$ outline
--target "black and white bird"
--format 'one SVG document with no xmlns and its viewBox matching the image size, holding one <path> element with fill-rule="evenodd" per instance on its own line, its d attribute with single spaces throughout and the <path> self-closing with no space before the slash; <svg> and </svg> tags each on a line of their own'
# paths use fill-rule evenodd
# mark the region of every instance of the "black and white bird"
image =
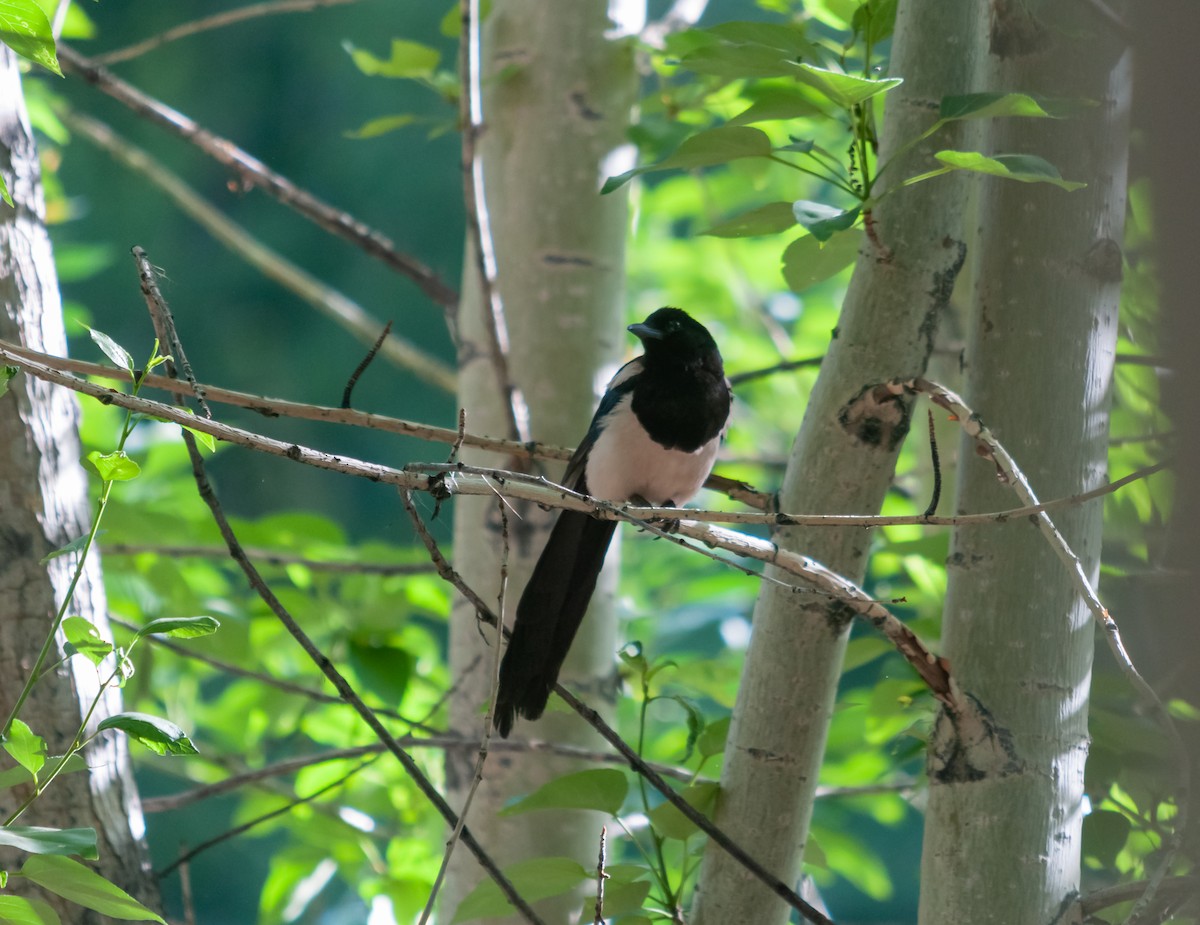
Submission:
<svg viewBox="0 0 1200 925">
<path fill-rule="evenodd" d="M 611 502 L 635 501 L 655 506 L 680 506 L 700 489 L 710 472 L 728 421 L 732 395 L 717 345 L 706 328 L 677 307 L 655 310 L 645 321 L 627 328 L 642 341 L 644 353 L 623 366 L 610 382 L 586 434 L 568 464 L 562 484 L 580 493 Z M 517 714 L 532 720 L 541 716 L 594 590 L 616 522 L 597 519 L 584 512 L 564 510 L 560 515 L 519 602 L 514 627 L 501 667 L 494 723 L 502 737 L 509 735 Z"/>
</svg>

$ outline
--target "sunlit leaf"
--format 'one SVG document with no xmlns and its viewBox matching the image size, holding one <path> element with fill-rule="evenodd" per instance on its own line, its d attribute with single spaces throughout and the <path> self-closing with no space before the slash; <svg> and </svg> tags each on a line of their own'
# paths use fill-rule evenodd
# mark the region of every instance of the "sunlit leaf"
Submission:
<svg viewBox="0 0 1200 925">
<path fill-rule="evenodd" d="M 0 845 L 16 848 L 32 854 L 76 855 L 89 859 L 98 859 L 97 837 L 96 832 L 93 828 L 76 828 L 64 829 L 17 825 L 0 826 Z"/>
<path fill-rule="evenodd" d="M 154 619 L 136 632 L 135 639 L 151 635 L 160 635 L 177 638 L 196 638 L 214 634 L 220 626 L 219 620 L 205 614 L 189 617 L 171 617 Z"/>
<path fill-rule="evenodd" d="M 1049 183 L 1070 192 L 1085 187 L 1084 183 L 1063 180 L 1057 168 L 1037 155 L 1017 154 L 987 156 L 979 152 L 970 152 L 943 150 L 934 155 L 937 160 L 952 169 L 964 170 L 1031 183 Z"/>
<path fill-rule="evenodd" d="M 41 559 L 39 564 L 43 565 L 51 560 L 70 553 L 80 551 L 88 544 L 89 534 L 85 533 L 50 553 Z M 97 538 L 106 532 L 102 530 L 96 532 Z"/>
<path fill-rule="evenodd" d="M 432 76 L 441 58 L 441 54 L 438 50 L 426 45 L 401 39 L 393 39 L 389 59 L 381 59 L 370 52 L 344 42 L 344 47 L 360 71 L 369 76 L 381 76 L 395 78 L 426 78 Z"/>
<path fill-rule="evenodd" d="M 87 327 L 91 338 L 108 358 L 119 367 L 128 370 L 131 374 L 135 372 L 135 366 L 132 356 L 119 344 L 108 335 L 93 328 Z"/>
<path fill-rule="evenodd" d="M 696 749 L 702 757 L 707 758 L 723 753 L 729 729 L 730 717 L 726 716 L 708 723 L 696 741 Z"/>
<path fill-rule="evenodd" d="M 198 753 L 182 728 L 166 719 L 139 712 L 124 712 L 106 718 L 98 724 L 98 730 L 115 729 L 122 731 L 159 755 L 185 755 Z"/>
<path fill-rule="evenodd" d="M 565 893 L 574 889 L 584 880 L 594 876 L 594 872 L 587 869 L 571 858 L 547 857 L 518 862 L 503 868 L 503 872 L 523 898 L 531 902 Z M 503 916 L 512 907 L 492 879 L 484 879 L 457 907 L 452 924 L 484 917 Z"/>
<path fill-rule="evenodd" d="M 1050 99 L 1019 93 L 975 93 L 971 94 L 942 97 L 939 112 L 939 118 L 947 121 L 984 118 L 1005 117 L 1064 118 L 1075 115 L 1096 104 L 1084 100 Z"/>
<path fill-rule="evenodd" d="M 9 383 L 17 374 L 20 371 L 18 367 L 4 365 L 0 367 L 0 396 L 2 396 L 7 392 Z M 10 206 L 12 205 L 11 200 L 8 199 L 6 190 L 4 190 L 4 197 Z M 3 178 L 0 176 L 0 187 L 3 187 Z"/>
<path fill-rule="evenodd" d="M 95 665 L 99 665 L 113 650 L 113 645 L 101 637 L 98 630 L 91 622 L 80 616 L 71 616 L 63 620 L 64 634 L 69 644 L 75 651 L 83 655 Z"/>
<path fill-rule="evenodd" d="M 345 132 L 345 138 L 364 139 L 377 137 L 407 126 L 419 120 L 417 115 L 406 113 L 375 118 L 363 124 L 357 129 Z"/>
<path fill-rule="evenodd" d="M 0 0 L 0 40 L 18 54 L 45 67 L 58 75 L 63 76 L 57 60 L 51 23 L 45 12 L 32 0 Z"/>
<path fill-rule="evenodd" d="M 624 802 L 628 789 L 628 782 L 624 772 L 615 769 L 601 768 L 568 774 L 550 781 L 528 796 L 504 808 L 499 815 L 509 816 L 533 810 L 548 809 L 584 809 L 601 811 L 611 815 L 616 813 Z"/>
<path fill-rule="evenodd" d="M 741 158 L 771 157 L 772 147 L 769 137 L 759 129 L 743 126 L 721 126 L 698 133 L 685 140 L 675 152 L 659 163 L 635 168 L 618 176 L 609 178 L 601 189 L 604 194 L 620 187 L 634 177 L 648 172 L 672 169 L 689 169 L 722 164 Z"/>
<path fill-rule="evenodd" d="M 28 784 L 30 780 L 28 772 L 24 768 L 16 767 L 0 771 L 0 790 L 7 789 L 20 784 Z M 59 776 L 66 773 L 75 773 L 80 771 L 87 770 L 87 766 L 81 756 L 76 753 L 71 755 L 62 769 L 58 772 Z M 61 756 L 49 756 L 46 762 L 53 762 L 56 767 L 61 761 Z"/>
<path fill-rule="evenodd" d="M 789 120 L 815 115 L 821 110 L 799 91 L 780 88 L 771 88 L 760 93 L 751 106 L 727 122 L 728 125 L 742 125 L 768 121 Z"/>
<path fill-rule="evenodd" d="M 5 925 L 61 925 L 61 920 L 51 906 L 40 899 L 3 895 L 0 899 L 0 924 Z M 5 885 L 0 882 L 0 889 Z"/>
<path fill-rule="evenodd" d="M 154 921 L 166 925 L 163 919 L 106 879 L 80 863 L 69 858 L 50 855 L 34 855 L 26 861 L 20 872 L 22 876 L 46 890 L 85 907 L 117 919 L 141 921 Z"/>
<path fill-rule="evenodd" d="M 844 109 L 848 109 L 882 93 L 889 91 L 903 82 L 901 78 L 885 78 L 874 80 L 848 75 L 807 64 L 801 64 L 796 67 L 796 78 L 816 90 Z"/>
<path fill-rule="evenodd" d="M 104 481 L 126 481 L 137 477 L 140 473 L 140 468 L 136 462 L 127 456 L 123 450 L 107 454 L 102 454 L 94 449 L 85 457 L 94 467 Z"/>
<path fill-rule="evenodd" d="M 12 721 L 9 731 L 0 744 L 9 755 L 36 780 L 38 773 L 46 762 L 46 743 L 40 736 L 36 735 L 26 723 L 18 718 Z"/>
</svg>

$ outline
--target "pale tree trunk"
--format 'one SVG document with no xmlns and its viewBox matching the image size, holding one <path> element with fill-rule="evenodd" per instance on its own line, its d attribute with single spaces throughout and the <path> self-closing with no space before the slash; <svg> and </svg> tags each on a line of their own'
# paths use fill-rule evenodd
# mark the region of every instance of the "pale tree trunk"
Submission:
<svg viewBox="0 0 1200 925">
<path fill-rule="evenodd" d="M 623 143 L 635 92 L 632 45 L 605 35 L 613 26 L 605 0 L 547 3 L 536 0 L 498 0 L 484 24 L 483 62 L 485 131 L 480 142 L 502 294 L 511 340 L 510 373 L 528 404 L 533 438 L 567 446 L 582 439 L 603 383 L 629 345 L 622 329 L 627 201 L 624 194 L 598 196 L 603 177 L 625 169 L 608 160 Z M 582 765 L 541 753 L 492 755 L 468 820 L 474 832 L 501 865 L 537 856 L 570 856 L 589 866 L 596 855 L 602 818 L 596 814 L 543 812 L 504 820 L 496 816 L 505 801 Z M 502 434 L 509 429 L 487 343 L 478 281 L 470 248 L 458 320 L 461 364 L 459 397 L 471 432 Z M 614 662 L 617 645 L 610 578 L 602 581 L 559 680 L 605 714 L 611 714 L 617 688 Z M 474 610 L 460 601 L 452 612 L 451 667 L 457 688 L 451 703 L 452 728 L 469 736 L 481 733 L 482 709 L 490 692 L 495 652 L 477 631 Z M 502 544 L 499 509 L 494 499 L 462 498 L 456 500 L 454 564 L 486 601 L 496 602 Z M 518 597 L 545 540 L 554 515 L 520 503 L 508 512 L 510 577 L 505 611 L 510 625 Z M 546 716 L 535 725 L 519 719 L 512 735 L 594 746 L 597 738 L 575 715 L 556 711 L 553 697 Z M 447 915 L 480 879 L 479 868 L 463 851 L 456 855 L 443 904 Z M 471 779 L 474 751 L 447 756 L 449 800 L 458 807 Z M 538 904 L 550 923 L 578 916 L 579 897 Z M 508 464 L 492 455 L 463 452 L 465 461 L 486 465 Z M 637 0 L 623 14 L 636 16 L 645 4 Z M 561 464 L 545 469 L 551 478 L 562 476 Z"/>
<path fill-rule="evenodd" d="M 0 712 L 7 716 L 47 635 L 74 568 L 76 556 L 59 557 L 42 566 L 39 559 L 87 531 L 90 513 L 77 429 L 79 413 L 73 394 L 22 374 L 10 383 L 9 394 L 0 398 Z M 54 264 L 44 221 L 44 208 L 36 150 L 24 106 L 16 60 L 7 47 L 0 47 L 0 165 L 17 208 L 0 205 L 0 337 L 42 351 L 64 356 L 66 343 Z M 97 830 L 101 857 L 96 869 L 153 908 L 158 905 L 156 886 L 150 876 L 141 837 L 144 825 L 123 736 L 101 735 L 85 753 L 90 772 L 61 775 L 21 818 L 20 823 L 56 827 L 92 826 Z M 98 688 L 97 672 L 87 659 L 74 658 L 42 680 L 22 709 L 21 718 L 46 741 L 51 754 L 63 754 Z M 70 613 L 85 617 L 110 639 L 99 560 L 93 551 L 76 591 Z M 67 922 L 97 922 L 100 917 L 46 895 Z M 93 724 L 120 709 L 120 691 L 112 689 L 94 715 Z M 7 816 L 26 795 L 22 788 L 0 791 L 0 812 Z M 0 868 L 17 869 L 22 861 L 16 852 L 6 852 L 0 856 Z M 21 881 L 12 879 L 9 886 L 19 890 Z"/>
<path fill-rule="evenodd" d="M 992 124 L 987 151 L 1037 153 L 1058 166 L 1065 177 L 1090 184 L 1077 192 L 984 179 L 964 387 L 967 401 L 1017 461 L 1041 499 L 1069 496 L 1104 484 L 1110 397 L 1116 341 L 1126 180 L 1130 68 L 1121 39 L 1086 4 L 993 4 L 985 88 L 1100 101 L 1080 118 L 1062 121 L 1013 119 Z M 981 704 L 1003 747 L 974 750 L 943 712 L 930 745 L 930 794 L 923 855 L 920 918 L 923 925 L 1048 923 L 1078 887 L 1089 682 L 1094 644 L 1094 625 L 1067 572 L 1030 522 L 961 528 L 955 533 L 950 556 L 943 645 L 959 685 Z M 1014 497 L 964 440 L 956 510 L 993 511 L 1013 504 Z M 1052 515 L 1094 581 L 1100 552 L 1102 501 Z"/>
<path fill-rule="evenodd" d="M 840 317 L 792 451 L 779 499 L 781 510 L 809 513 L 866 513 L 878 511 L 891 482 L 898 450 L 910 424 L 908 403 L 871 404 L 868 388 L 886 380 L 923 374 L 965 253 L 962 224 L 963 182 L 955 178 L 941 178 L 896 192 L 876 212 L 878 238 L 890 255 L 865 242 Z M 795 881 L 801 862 L 850 620 L 847 610 L 830 599 L 763 584 L 754 612 L 753 631 L 727 743 L 716 822 L 785 882 Z M 883 158 L 933 125 L 941 96 L 970 90 L 974 4 L 900 2 L 890 72 L 906 81 L 890 94 L 880 143 Z M 746 910 L 755 909 L 755 923 L 783 923 L 789 908 L 720 849 L 710 844 L 705 854 L 692 921 L 697 925 L 720 925 L 745 920 Z M 813 557 L 858 582 L 864 575 L 871 538 L 869 530 L 798 529 L 781 530 L 774 538 L 780 545 Z M 932 168 L 929 152 L 954 145 L 957 130 L 937 134 L 887 169 L 890 184 Z"/>
</svg>

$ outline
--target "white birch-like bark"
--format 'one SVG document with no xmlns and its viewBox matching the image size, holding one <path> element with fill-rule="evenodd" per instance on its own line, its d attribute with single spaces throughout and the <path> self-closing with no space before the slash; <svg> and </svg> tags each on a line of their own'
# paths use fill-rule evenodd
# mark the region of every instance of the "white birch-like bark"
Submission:
<svg viewBox="0 0 1200 925">
<path fill-rule="evenodd" d="M 630 345 L 620 323 L 624 313 L 624 251 L 627 222 L 626 193 L 598 196 L 603 179 L 631 165 L 618 163 L 636 91 L 632 45 L 616 36 L 606 0 L 546 3 L 535 0 L 498 0 L 483 25 L 484 130 L 479 144 L 497 259 L 499 284 L 511 340 L 510 373 L 528 405 L 533 438 L 569 446 L 582 438 L 603 385 Z M 505 801 L 584 765 L 542 753 L 491 755 L 467 823 L 502 866 L 529 857 L 570 855 L 588 867 L 594 862 L 603 819 L 596 813 L 544 811 L 507 819 L 496 816 Z M 458 321 L 460 344 L 460 400 L 472 432 L 505 434 L 508 423 L 489 349 L 470 247 Z M 617 644 L 610 577 L 602 580 L 559 680 L 608 715 L 617 694 L 615 655 Z M 452 613 L 451 666 L 457 688 L 451 704 L 451 728 L 466 734 L 481 732 L 484 706 L 491 689 L 495 650 L 483 641 L 472 607 L 459 600 Z M 485 497 L 455 500 L 454 564 L 486 601 L 496 601 L 502 541 L 497 501 Z M 518 597 L 556 514 L 518 503 L 508 512 L 510 577 L 505 611 L 510 625 Z M 595 734 L 575 715 L 557 711 L 553 697 L 546 716 L 535 724 L 519 719 L 513 734 L 595 746 Z M 456 853 L 441 907 L 446 917 L 480 879 L 479 868 L 464 851 Z M 448 798 L 457 809 L 471 780 L 475 751 L 446 755 Z M 549 923 L 577 919 L 582 900 L 576 896 L 537 904 Z M 634 0 L 612 14 L 644 18 L 644 1 Z M 464 449 L 463 461 L 495 465 L 497 457 Z M 546 468 L 550 478 L 561 476 L 561 463 Z"/>
<path fill-rule="evenodd" d="M 966 399 L 1014 457 L 1041 498 L 1068 496 L 1105 483 L 1110 394 L 1115 353 L 1125 199 L 1130 68 L 1121 40 L 1086 5 L 994 3 L 986 37 L 988 60 L 986 88 L 1100 101 L 1098 106 L 1071 120 L 997 120 L 990 128 L 987 151 L 1036 153 L 1054 163 L 1068 179 L 1087 181 L 1089 187 L 1069 194 L 1051 187 L 983 179 L 964 388 Z M 1029 522 L 958 528 L 952 545 L 942 647 L 960 686 L 980 704 L 991 730 L 991 747 L 979 749 L 942 713 L 935 728 L 929 755 L 930 794 L 923 855 L 920 921 L 925 925 L 1053 922 L 1079 883 L 1089 681 L 1094 644 L 1093 621 L 1066 571 Z M 964 441 L 956 505 L 959 511 L 985 510 L 1012 499 L 987 462 L 974 459 Z M 1100 550 L 1102 501 L 1054 514 L 1056 523 L 1095 581 Z"/>
<path fill-rule="evenodd" d="M 87 532 L 91 516 L 78 434 L 78 407 L 73 393 L 20 374 L 0 401 L 0 713 L 7 717 L 35 660 L 71 578 L 77 557 L 65 556 L 40 564 L 46 554 Z M 62 356 L 67 352 L 56 273 L 45 223 L 38 157 L 24 104 L 16 58 L 7 47 L 0 46 L 0 165 L 16 207 L 0 204 L 0 338 Z M 144 824 L 124 737 L 111 733 L 98 737 L 85 753 L 90 772 L 61 775 L 20 819 L 20 824 L 59 827 L 93 826 L 97 831 L 100 848 L 99 872 L 153 908 L 159 904 L 157 886 L 150 877 L 142 837 Z M 40 682 L 22 708 L 21 719 L 46 740 L 50 754 L 61 755 L 74 736 L 99 686 L 96 670 L 85 658 L 72 658 Z M 110 639 L 98 551 L 92 550 L 69 613 L 85 617 Z M 64 922 L 96 923 L 101 916 L 36 890 L 59 911 Z M 107 692 L 92 719 L 92 725 L 121 709 L 120 691 L 114 688 Z M 6 816 L 28 795 L 24 786 L 0 792 L 0 814 Z M 23 855 L 7 849 L 0 856 L 0 867 L 17 870 Z M 14 877 L 8 887 L 20 891 L 24 884 Z M 61 649 L 50 658 L 63 658 Z"/>
<path fill-rule="evenodd" d="M 956 177 L 945 177 L 897 191 L 876 210 L 877 235 L 890 256 L 868 242 L 859 256 L 839 321 L 791 454 L 780 495 L 781 510 L 827 513 L 877 512 L 890 484 L 899 447 L 909 427 L 910 407 L 902 402 L 871 405 L 865 390 L 885 380 L 924 373 L 965 252 L 962 210 L 965 183 Z M 795 594 L 764 583 L 754 611 L 753 630 L 726 750 L 716 822 L 785 882 L 794 881 L 799 872 L 850 620 L 845 610 L 826 597 Z M 906 81 L 889 95 L 880 150 L 884 158 L 934 124 L 941 96 L 970 91 L 974 3 L 937 4 L 901 1 L 897 17 L 890 74 Z M 790 909 L 720 849 L 709 844 L 701 871 L 692 920 L 695 925 L 720 925 L 743 920 L 752 908 L 756 924 L 784 923 Z M 861 583 L 871 539 L 870 531 L 796 528 L 779 531 L 774 538 L 781 546 L 813 557 L 848 578 Z M 957 127 L 924 142 L 888 168 L 888 184 L 930 169 L 930 152 L 955 145 Z"/>
</svg>

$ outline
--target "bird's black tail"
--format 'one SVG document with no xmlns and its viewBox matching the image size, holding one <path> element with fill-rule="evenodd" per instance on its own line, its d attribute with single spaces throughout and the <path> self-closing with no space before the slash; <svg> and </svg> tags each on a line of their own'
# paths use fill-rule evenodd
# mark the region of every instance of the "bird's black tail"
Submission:
<svg viewBox="0 0 1200 925">
<path fill-rule="evenodd" d="M 501 736 L 507 737 L 518 714 L 532 720 L 542 715 L 561 667 L 591 599 L 616 523 L 611 520 L 598 520 L 582 512 L 563 510 L 559 517 L 520 600 L 510 641 L 501 665 L 494 722 Z"/>
</svg>

